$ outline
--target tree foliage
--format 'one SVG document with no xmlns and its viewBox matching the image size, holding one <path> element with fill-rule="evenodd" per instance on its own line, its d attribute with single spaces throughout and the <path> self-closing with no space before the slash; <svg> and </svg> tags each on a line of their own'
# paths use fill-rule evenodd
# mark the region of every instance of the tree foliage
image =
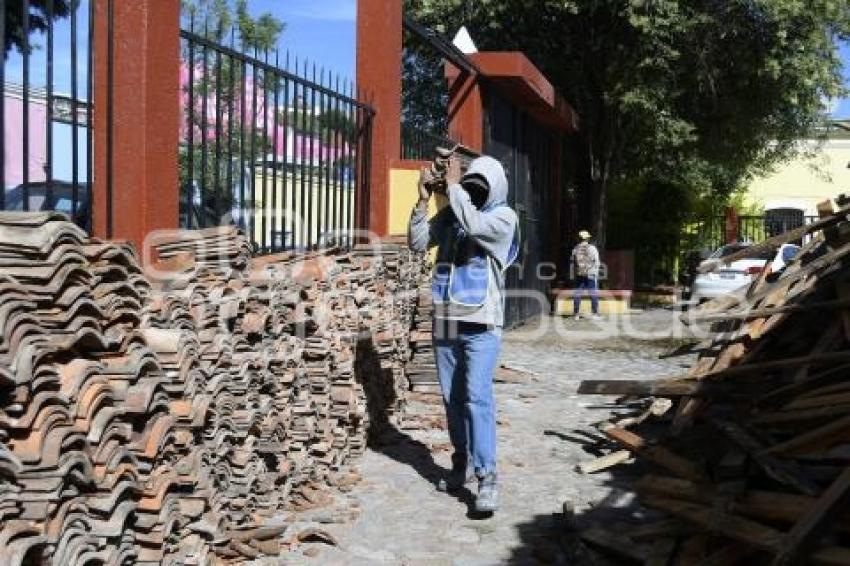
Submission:
<svg viewBox="0 0 850 566">
<path fill-rule="evenodd" d="M 231 31 L 235 34 L 243 51 L 247 53 L 253 50 L 263 53 L 274 49 L 280 36 L 285 30 L 286 24 L 269 12 L 262 13 L 256 19 L 247 10 L 247 0 L 182 0 L 182 17 L 186 26 L 189 21 L 196 31 L 215 41 L 222 42 L 227 40 Z"/>
<path fill-rule="evenodd" d="M 244 124 L 238 111 L 224 120 L 228 108 L 240 108 L 240 85 L 257 78 L 248 70 L 243 78 L 242 67 L 230 57 L 223 57 L 219 66 L 207 62 L 206 68 L 199 49 L 195 49 L 194 61 L 188 62 L 188 50 L 184 48 L 183 58 L 196 69 L 193 87 L 194 100 L 188 103 L 195 129 L 201 128 L 205 121 L 202 110 L 204 93 L 216 93 L 214 98 L 207 94 L 207 105 L 218 99 L 222 120 L 221 132 L 215 130 L 215 117 L 206 119 L 208 132 L 215 131 L 215 137 L 202 142 L 205 136 L 198 130 L 193 146 L 181 148 L 179 163 L 181 194 L 181 214 L 185 219 L 189 213 L 186 207 L 189 190 L 193 191 L 195 221 L 205 225 L 220 224 L 223 215 L 230 212 L 234 201 L 234 186 L 242 183 L 249 158 L 261 159 L 272 150 L 272 139 L 264 134 L 261 128 L 251 128 L 258 118 L 248 115 Z M 233 37 L 243 52 L 251 55 L 253 51 L 264 53 L 274 49 L 286 25 L 269 12 L 254 18 L 248 13 L 246 0 L 183 0 L 181 16 L 185 27 L 191 26 L 195 32 L 219 43 L 226 43 Z M 273 89 L 272 76 L 264 74 L 255 86 L 262 101 L 267 89 Z M 244 182 L 250 185 L 254 181 L 249 173 Z M 247 112 L 258 112 L 252 103 Z M 241 206 L 253 206 L 252 202 L 241 202 Z M 231 91 L 229 84 L 234 84 L 235 88 Z"/>
<path fill-rule="evenodd" d="M 417 37 L 405 32 L 404 37 L 402 61 L 403 80 L 402 87 L 402 118 L 404 126 L 410 131 L 424 132 L 445 137 L 448 131 L 447 107 L 448 103 L 448 90 L 444 76 L 443 62 L 441 56 Z"/>
<path fill-rule="evenodd" d="M 824 99 L 845 95 L 837 44 L 850 35 L 850 4 L 844 0 L 536 0 L 406 0 L 406 9 L 425 24 L 448 35 L 465 24 L 481 50 L 523 50 L 550 79 L 580 115 L 581 129 L 572 148 L 578 163 L 578 179 L 584 213 L 592 218 L 596 234 L 604 234 L 607 188 L 611 183 L 654 175 L 722 198 L 728 195 L 747 177 L 796 152 L 796 139 L 811 135 L 824 118 Z"/>
<path fill-rule="evenodd" d="M 72 7 L 76 9 L 78 2 L 70 0 L 54 0 L 49 9 L 49 0 L 30 0 L 28 25 L 30 34 L 34 33 L 42 33 L 47 31 L 49 20 L 49 13 L 52 9 L 53 20 L 68 17 Z M 7 1 L 3 3 L 5 28 L 4 33 L 4 57 L 14 46 L 18 51 L 23 52 L 24 48 L 23 19 L 23 2 L 17 1 Z M 34 49 L 31 44 L 30 50 Z"/>
</svg>

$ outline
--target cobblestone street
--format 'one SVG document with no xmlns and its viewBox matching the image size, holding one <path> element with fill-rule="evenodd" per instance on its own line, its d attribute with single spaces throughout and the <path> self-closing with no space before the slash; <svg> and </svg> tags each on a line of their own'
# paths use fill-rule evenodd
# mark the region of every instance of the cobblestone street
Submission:
<svg viewBox="0 0 850 566">
<path fill-rule="evenodd" d="M 584 476 L 574 470 L 579 462 L 593 458 L 574 440 L 577 431 L 608 416 L 609 411 L 591 408 L 605 401 L 602 397 L 577 396 L 576 390 L 580 380 L 596 378 L 644 378 L 680 372 L 685 358 L 659 359 L 659 355 L 678 345 L 680 329 L 674 311 L 656 310 L 598 323 L 546 317 L 536 324 L 506 333 L 502 361 L 506 367 L 527 372 L 496 386 L 499 429 L 499 456 L 502 508 L 492 519 L 477 519 L 467 513 L 471 494 L 458 498 L 435 491 L 434 483 L 442 467 L 449 467 L 448 436 L 441 430 L 405 432 L 380 452 L 369 450 L 360 467 L 363 479 L 349 495 L 349 504 L 360 511 L 358 520 L 322 526 L 339 539 L 339 547 L 312 544 L 300 548 L 314 557 L 308 563 L 343 565 L 475 565 L 565 563 L 565 556 L 544 536 L 566 501 L 579 513 L 605 497 L 613 497 L 609 473 Z M 300 564 L 307 558 L 300 554 L 289 558 Z"/>
</svg>

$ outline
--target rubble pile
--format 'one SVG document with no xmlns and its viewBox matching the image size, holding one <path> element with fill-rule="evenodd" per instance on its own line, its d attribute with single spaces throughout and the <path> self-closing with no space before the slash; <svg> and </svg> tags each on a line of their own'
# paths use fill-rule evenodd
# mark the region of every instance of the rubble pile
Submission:
<svg viewBox="0 0 850 566">
<path fill-rule="evenodd" d="M 160 260 L 144 275 L 130 246 L 92 240 L 59 214 L 0 214 L 0 441 L 0 564 L 151 563 L 209 564 L 278 554 L 289 513 L 324 504 L 332 489 L 348 489 L 358 476 L 348 465 L 365 449 L 367 434 L 403 420 L 408 383 L 405 368 L 420 259 L 401 246 L 367 247 L 307 255 L 285 254 L 250 260 L 247 242 L 232 228 L 160 234 L 155 244 Z"/>
<path fill-rule="evenodd" d="M 821 220 L 723 259 L 728 263 L 752 252 L 794 241 L 805 242 L 793 261 L 779 273 L 763 272 L 744 293 L 709 302 L 687 316 L 690 324 L 710 324 L 715 337 L 698 346 L 699 358 L 685 375 L 642 381 L 599 380 L 582 382 L 580 394 L 617 395 L 617 415 L 597 428 L 606 439 L 594 448 L 610 452 L 580 466 L 585 471 L 599 471 L 636 457 L 636 465 L 612 469 L 637 496 L 637 509 L 587 525 L 579 534 L 584 541 L 628 562 L 655 564 L 850 564 L 850 541 L 846 510 L 850 489 L 850 279 L 850 207 L 835 212 L 830 202 L 821 204 Z"/>
</svg>

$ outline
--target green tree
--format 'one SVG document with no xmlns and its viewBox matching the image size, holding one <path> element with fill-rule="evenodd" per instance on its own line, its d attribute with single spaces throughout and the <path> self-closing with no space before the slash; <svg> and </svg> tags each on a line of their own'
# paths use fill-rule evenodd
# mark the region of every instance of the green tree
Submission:
<svg viewBox="0 0 850 566">
<path fill-rule="evenodd" d="M 317 116 L 318 125 L 322 133 L 323 140 L 331 140 L 337 131 L 344 141 L 348 143 L 354 143 L 356 139 L 356 125 L 349 114 L 343 110 L 331 109 Z"/>
<path fill-rule="evenodd" d="M 233 187 L 226 182 L 240 183 L 247 163 L 240 161 L 243 155 L 248 160 L 252 151 L 255 158 L 261 159 L 272 150 L 272 136 L 265 137 L 261 128 L 250 128 L 253 118 L 246 114 L 244 125 L 241 121 L 241 85 L 243 81 L 241 65 L 229 57 L 222 57 L 219 65 L 209 54 L 205 73 L 201 49 L 195 48 L 193 61 L 189 62 L 189 51 L 184 46 L 183 59 L 196 68 L 193 83 L 193 99 L 188 106 L 193 115 L 194 133 L 193 147 L 186 145 L 180 151 L 181 213 L 184 225 L 189 221 L 186 206 L 189 191 L 204 188 L 204 200 L 195 203 L 195 214 L 191 224 L 217 224 L 233 205 Z M 286 25 L 269 12 L 254 18 L 248 13 L 246 0 L 182 0 L 183 28 L 193 27 L 194 32 L 218 43 L 229 43 L 232 36 L 244 53 L 261 57 L 276 46 Z M 274 88 L 274 76 L 260 72 L 258 83 L 253 85 L 257 92 L 258 108 L 265 102 L 266 94 Z M 207 116 L 208 133 L 205 137 L 200 130 L 205 121 L 202 110 L 205 91 L 209 115 L 216 99 L 219 104 L 219 116 Z M 249 91 L 244 111 L 250 113 L 253 108 L 253 91 Z M 249 68 L 245 83 L 251 85 L 256 77 Z M 273 109 L 266 109 L 270 129 L 273 123 Z M 268 94 L 268 103 L 272 105 L 273 95 Z M 249 173 L 246 184 L 254 182 Z M 215 122 L 220 119 L 220 128 L 216 129 Z M 250 201 L 245 206 L 254 206 Z"/>
<path fill-rule="evenodd" d="M 204 34 L 207 38 L 220 42 L 226 41 L 232 29 L 238 39 L 242 50 L 247 54 L 255 50 L 260 53 L 274 50 L 287 25 L 268 11 L 255 18 L 250 15 L 247 8 L 247 0 L 181 0 L 181 15 L 184 27 L 188 27 L 191 21 L 196 33 Z"/>
<path fill-rule="evenodd" d="M 447 85 L 444 76 L 443 60 L 435 50 L 410 33 L 405 32 L 404 37 L 402 61 L 403 76 L 402 91 L 402 118 L 404 126 L 413 132 L 425 132 L 445 137 L 448 131 L 447 107 L 449 98 Z"/>
<path fill-rule="evenodd" d="M 845 94 L 837 43 L 850 35 L 850 4 L 844 0 L 537 0 L 494 0 L 475 2 L 460 0 L 406 0 L 406 9 L 425 24 L 448 35 L 464 23 L 481 49 L 523 51 L 540 67 L 579 114 L 581 126 L 571 148 L 576 162 L 582 209 L 601 238 L 605 233 L 608 188 L 612 183 L 651 175 L 665 177 L 723 200 L 749 176 L 796 152 L 795 140 L 813 134 L 824 117 L 823 99 Z"/>
<path fill-rule="evenodd" d="M 23 2 L 17 1 L 5 1 L 3 6 L 5 27 L 4 34 L 4 56 L 14 47 L 19 51 L 23 51 L 24 42 L 23 31 Z M 49 20 L 48 0 L 31 0 L 30 5 L 28 26 L 30 33 L 47 31 Z M 71 16 L 69 10 L 78 8 L 79 0 L 54 0 L 51 8 L 53 20 Z M 30 45 L 30 51 L 34 47 Z"/>
</svg>

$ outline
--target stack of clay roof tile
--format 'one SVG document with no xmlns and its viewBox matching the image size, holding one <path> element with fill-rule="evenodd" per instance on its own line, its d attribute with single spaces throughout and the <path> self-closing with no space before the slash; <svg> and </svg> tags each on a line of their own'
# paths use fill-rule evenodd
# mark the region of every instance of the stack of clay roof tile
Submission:
<svg viewBox="0 0 850 566">
<path fill-rule="evenodd" d="M 62 217 L 45 214 L 1 214 L 0 219 L 0 451 L 0 564 L 117 562 L 201 564 L 276 554 L 283 527 L 281 512 L 322 504 L 330 486 L 346 486 L 356 477 L 346 465 L 365 449 L 367 426 L 396 422 L 403 416 L 408 335 L 415 257 L 402 248 L 368 248 L 303 256 L 283 255 L 248 261 L 246 240 L 233 229 L 158 235 L 159 261 L 147 282 L 129 246 L 92 240 Z"/>
<path fill-rule="evenodd" d="M 241 422 L 232 421 L 239 434 L 204 434 L 211 454 L 242 453 L 242 460 L 261 456 L 256 465 L 218 467 L 230 490 L 215 489 L 231 513 L 230 520 L 239 524 L 258 514 L 271 516 L 281 508 L 302 509 L 324 502 L 326 488 L 351 481 L 346 464 L 365 450 L 367 435 L 402 419 L 408 382 L 404 370 L 409 355 L 408 344 L 415 278 L 410 273 L 421 270 L 421 259 L 400 246 L 383 244 L 307 255 L 284 254 L 256 258 L 246 270 L 223 269 L 204 264 L 187 279 L 164 277 L 151 294 L 148 325 L 166 327 L 191 315 L 182 325 L 195 328 L 201 346 L 197 364 L 207 376 L 228 389 L 246 384 L 231 394 L 223 389 L 212 394 L 209 406 L 213 418 L 231 413 L 245 417 Z M 231 473 L 259 469 L 265 482 L 236 480 Z M 233 353 L 219 357 L 226 343 Z M 227 399 L 229 413 L 217 409 Z M 177 262 L 179 272 L 192 262 Z M 262 423 L 251 419 L 263 415 Z"/>
<path fill-rule="evenodd" d="M 139 331 L 139 315 L 149 289 L 129 247 L 92 241 L 63 217 L 44 213 L 0 214 L 0 300 L 3 331 L 0 354 L 0 436 L 3 470 L 0 474 L 0 564 L 116 562 L 159 563 L 167 555 L 199 560 L 204 557 L 183 551 L 177 541 L 190 530 L 197 509 L 184 495 L 197 483 L 191 469 L 179 466 L 184 452 L 169 405 L 185 393 L 175 390 Z"/>
<path fill-rule="evenodd" d="M 224 269 L 244 270 L 248 265 L 252 254 L 252 249 L 249 241 L 240 235 L 236 227 L 232 226 L 221 226 L 203 229 L 179 232 L 180 237 L 175 239 L 175 233 L 170 231 L 152 234 L 149 240 L 151 246 L 155 247 L 159 258 L 166 261 L 176 259 L 187 254 L 191 256 L 194 265 L 200 267 L 218 271 Z"/>
<path fill-rule="evenodd" d="M 850 206 L 842 199 L 837 213 L 829 202 L 820 204 L 821 220 L 730 256 L 724 262 L 788 242 L 807 240 L 793 262 L 775 274 L 767 270 L 737 296 L 711 301 L 687 316 L 690 324 L 711 324 L 716 335 L 698 348 L 700 358 L 686 375 L 645 381 L 585 381 L 580 393 L 621 395 L 618 415 L 598 427 L 615 451 L 583 465 L 584 471 L 601 470 L 636 455 L 642 472 L 636 481 L 627 468 L 613 468 L 624 473 L 644 510 L 630 509 L 621 523 L 612 522 L 610 516 L 580 534 L 587 541 L 627 560 L 658 564 L 850 564 L 850 533 L 846 504 L 850 497 L 850 274 Z"/>
<path fill-rule="evenodd" d="M 413 317 L 412 329 L 410 339 L 412 353 L 410 361 L 407 366 L 407 373 L 411 390 L 425 392 L 439 391 L 439 387 L 433 349 L 433 331 L 432 327 L 433 313 L 433 303 L 430 285 L 430 276 L 427 272 L 420 274 L 420 285 L 417 290 L 416 302 Z"/>
</svg>

